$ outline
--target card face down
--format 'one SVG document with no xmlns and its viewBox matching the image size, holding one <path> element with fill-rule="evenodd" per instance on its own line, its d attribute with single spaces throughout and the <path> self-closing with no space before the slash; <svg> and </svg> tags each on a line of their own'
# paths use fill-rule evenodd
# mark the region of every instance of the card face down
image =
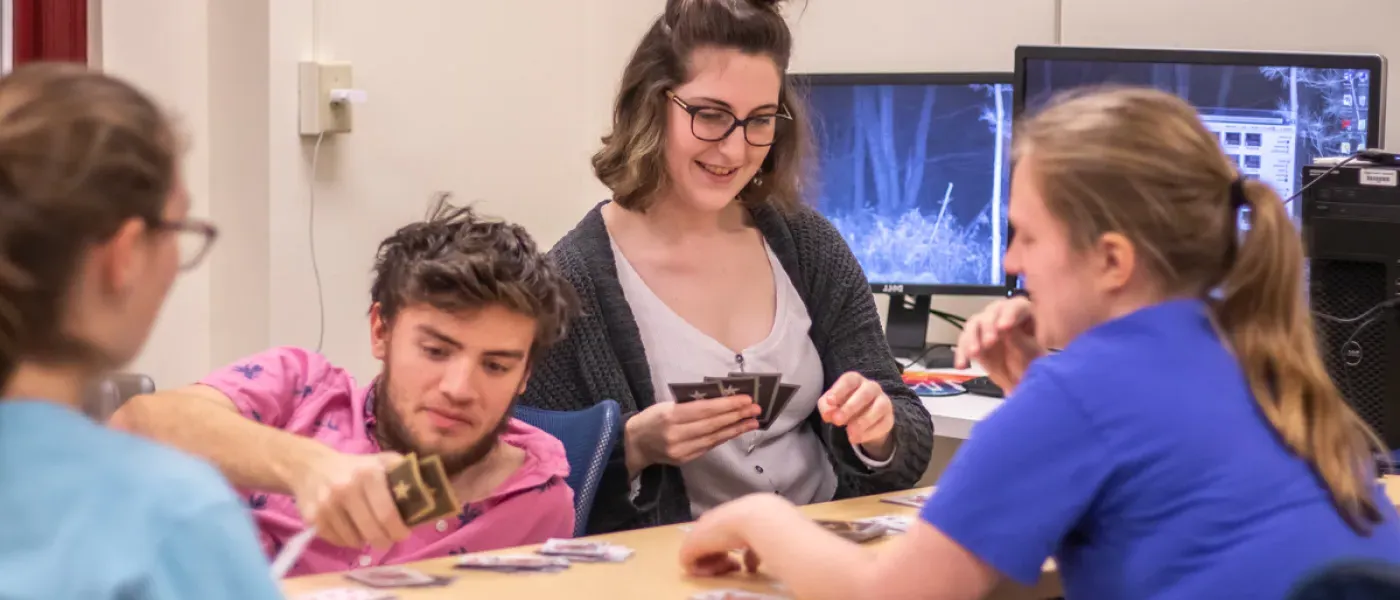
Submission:
<svg viewBox="0 0 1400 600">
<path fill-rule="evenodd" d="M 758 390 L 753 400 L 764 408 L 767 415 L 767 410 L 774 402 L 782 376 L 778 373 L 757 373 L 729 372 L 728 377 L 758 378 Z"/>
<path fill-rule="evenodd" d="M 756 377 L 731 377 L 706 377 L 705 381 L 720 384 L 722 397 L 737 396 L 747 396 L 760 406 L 762 411 L 757 419 L 761 423 L 765 422 L 769 406 L 759 399 L 759 382 Z"/>
<path fill-rule="evenodd" d="M 443 585 L 443 580 L 410 568 L 401 566 L 383 566 L 350 571 L 345 574 L 347 578 L 362 584 L 377 588 L 420 587 L 428 586 Z"/>
<path fill-rule="evenodd" d="M 692 401 L 718 398 L 723 396 L 721 385 L 716 382 L 702 382 L 698 383 L 670 383 L 669 387 L 676 402 L 683 403 Z"/>
<path fill-rule="evenodd" d="M 762 424 L 762 429 L 767 429 L 777 418 L 791 400 L 800 387 L 792 384 L 779 384 L 770 411 L 770 416 L 768 421 Z"/>
<path fill-rule="evenodd" d="M 830 520 L 817 520 L 816 523 L 826 529 L 850 541 L 861 543 L 879 538 L 887 533 L 884 526 L 877 523 Z"/>
<path fill-rule="evenodd" d="M 420 476 L 426 487 L 426 493 L 432 500 L 431 510 L 419 516 L 412 522 L 406 523 L 411 527 L 432 520 L 456 514 L 462 510 L 461 505 L 456 498 L 439 456 L 435 454 L 420 461 Z"/>
<path fill-rule="evenodd" d="M 434 501 L 428 494 L 425 483 L 422 478 L 416 455 L 411 453 L 386 473 L 390 492 L 400 515 L 405 523 L 413 523 L 426 514 L 432 512 Z"/>
</svg>

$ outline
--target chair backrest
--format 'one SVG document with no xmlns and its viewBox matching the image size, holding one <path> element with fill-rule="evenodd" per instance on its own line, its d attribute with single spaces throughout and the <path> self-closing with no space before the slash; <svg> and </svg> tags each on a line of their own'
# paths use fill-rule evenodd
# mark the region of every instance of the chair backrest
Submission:
<svg viewBox="0 0 1400 600">
<path fill-rule="evenodd" d="M 570 468 L 567 483 L 574 492 L 575 536 L 584 534 L 593 502 L 613 448 L 619 437 L 621 425 L 619 404 L 612 400 L 604 400 L 589 408 L 578 411 L 553 411 L 517 405 L 514 412 L 515 417 L 548 433 L 561 441 L 565 449 Z"/>
<path fill-rule="evenodd" d="M 1287 596 L 1288 600 L 1376 600 L 1400 598 L 1400 565 L 1375 561 L 1345 560 L 1321 569 L 1304 577 Z"/>
<path fill-rule="evenodd" d="M 112 373 L 98 380 L 89 391 L 84 401 L 85 412 L 92 418 L 100 422 L 106 422 L 115 411 L 125 402 L 138 395 L 155 393 L 156 388 L 152 379 L 147 375 L 135 373 Z"/>
</svg>

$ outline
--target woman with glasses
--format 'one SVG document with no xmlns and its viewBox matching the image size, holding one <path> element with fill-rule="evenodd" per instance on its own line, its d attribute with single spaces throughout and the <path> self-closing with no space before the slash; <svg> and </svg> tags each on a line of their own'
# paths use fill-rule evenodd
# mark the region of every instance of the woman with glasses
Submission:
<svg viewBox="0 0 1400 600">
<path fill-rule="evenodd" d="M 255 539 L 250 517 L 228 486 L 210 466 L 161 446 L 103 427 L 82 414 L 83 395 L 100 375 L 133 359 L 142 347 L 178 270 L 194 266 L 214 238 L 214 227 L 189 218 L 190 202 L 178 170 L 180 140 L 157 106 L 127 84 L 76 65 L 26 64 L 0 79 L 0 512 L 5 521 L 0 539 L 0 571 L 6 598 L 260 599 L 281 597 Z"/>
<path fill-rule="evenodd" d="M 623 75 L 611 131 L 593 160 L 595 173 L 613 192 L 550 252 L 580 293 L 584 314 L 564 341 L 538 364 L 521 401 L 547 409 L 579 410 L 607 398 L 622 404 L 625 424 L 598 491 L 587 526 L 592 533 L 687 521 L 719 504 L 751 492 L 770 491 L 800 504 L 914 487 L 932 455 L 931 417 L 903 382 L 885 340 L 869 286 L 855 258 L 834 227 L 803 203 L 802 182 L 809 163 L 809 128 L 800 98 L 785 80 L 793 39 L 776 0 L 670 0 L 636 49 Z"/>
</svg>

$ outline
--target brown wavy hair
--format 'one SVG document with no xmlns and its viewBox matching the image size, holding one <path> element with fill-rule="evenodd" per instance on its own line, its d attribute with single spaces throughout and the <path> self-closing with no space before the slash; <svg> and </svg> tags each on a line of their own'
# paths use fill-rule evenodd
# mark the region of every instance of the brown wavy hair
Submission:
<svg viewBox="0 0 1400 600">
<path fill-rule="evenodd" d="M 671 105 L 665 92 L 689 80 L 690 59 L 695 50 L 708 47 L 736 49 L 746 54 L 768 56 L 778 65 L 784 80 L 778 101 L 792 117 L 791 121 L 779 119 L 778 135 L 760 170 L 759 183 L 749 183 L 738 196 L 745 203 L 769 203 L 786 211 L 802 203 L 803 186 L 812 154 L 810 125 L 803 97 L 786 77 L 792 49 L 792 34 L 780 10 L 781 0 L 668 0 L 663 14 L 654 21 L 635 50 L 626 66 L 614 104 L 612 130 L 602 138 L 603 147 L 591 158 L 596 177 L 612 191 L 614 201 L 625 209 L 644 211 L 669 184 L 664 155 L 667 113 Z"/>
<path fill-rule="evenodd" d="M 1280 196 L 1266 183 L 1241 178 L 1235 163 L 1223 154 L 1216 136 L 1206 129 L 1195 110 L 1180 98 L 1157 90 L 1113 87 L 1070 92 L 1053 100 L 1045 109 L 1019 125 L 1013 138 L 1015 159 L 1034 162 L 1040 190 L 1050 211 L 1067 227 L 1073 244 L 1085 248 L 1110 231 L 1128 237 L 1147 267 L 1171 294 L 1208 298 L 1212 289 L 1221 289 L 1223 296 L 1210 302 L 1216 322 L 1243 369 L 1260 409 L 1287 448 L 1311 465 L 1346 523 L 1361 533 L 1382 520 L 1373 494 L 1375 464 L 1372 453 L 1384 445 L 1340 395 L 1319 357 L 1317 337 L 1304 294 L 1303 249 L 1299 235 Z M 1250 226 L 1240 243 L 1231 197 L 1235 182 L 1240 181 Z"/>
<path fill-rule="evenodd" d="M 29 63 L 0 78 L 0 391 L 4 388 L 20 362 L 27 360 L 71 362 L 97 360 L 97 351 L 61 331 L 66 301 L 85 251 L 104 242 L 132 218 L 145 220 L 153 231 L 161 229 L 164 208 L 175 183 L 180 144 L 166 116 L 151 99 L 127 83 L 74 63 Z"/>
<path fill-rule="evenodd" d="M 390 323 L 403 307 L 419 302 L 450 313 L 497 304 L 536 320 L 536 334 L 529 361 L 562 339 L 578 305 L 574 290 L 549 258 L 539 251 L 532 237 L 520 225 L 478 216 L 471 206 L 453 207 L 447 194 L 437 197 L 426 219 L 401 228 L 380 244 L 374 268 L 375 275 L 370 294 L 384 319 Z"/>
</svg>

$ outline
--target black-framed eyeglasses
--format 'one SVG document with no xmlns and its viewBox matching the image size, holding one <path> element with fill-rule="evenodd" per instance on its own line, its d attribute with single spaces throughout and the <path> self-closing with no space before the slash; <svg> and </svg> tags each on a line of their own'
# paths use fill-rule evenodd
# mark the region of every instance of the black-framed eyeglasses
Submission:
<svg viewBox="0 0 1400 600">
<path fill-rule="evenodd" d="M 667 97 L 691 115 L 691 131 L 696 138 L 708 142 L 716 142 L 724 140 L 736 129 L 743 128 L 745 141 L 749 144 L 757 147 L 772 146 L 777 136 L 780 120 L 791 121 L 793 117 L 785 107 L 781 107 L 781 113 L 752 115 L 747 118 L 740 118 L 729 110 L 717 107 L 690 105 L 668 90 Z"/>
<path fill-rule="evenodd" d="M 154 224 L 153 229 L 173 232 L 177 234 L 180 256 L 180 270 L 189 270 L 199 265 L 208 253 L 218 236 L 218 228 L 211 223 L 195 219 L 187 219 L 179 222 L 161 221 Z"/>
</svg>

